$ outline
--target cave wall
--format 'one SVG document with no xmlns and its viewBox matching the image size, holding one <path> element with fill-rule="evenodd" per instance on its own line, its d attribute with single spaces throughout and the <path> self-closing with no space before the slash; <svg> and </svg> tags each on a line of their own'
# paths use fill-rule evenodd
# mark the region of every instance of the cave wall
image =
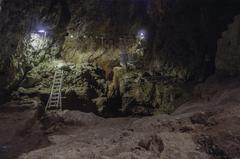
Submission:
<svg viewBox="0 0 240 159">
<path fill-rule="evenodd" d="M 194 2 L 187 0 L 113 0 L 53 0 L 49 1 L 45 0 L 28 0 L 21 2 L 14 0 L 4 0 L 2 3 L 2 10 L 0 13 L 0 42 L 1 46 L 0 51 L 0 92 L 2 97 L 18 87 L 22 80 L 23 82 L 28 72 L 41 63 L 48 61 L 51 62 L 54 58 L 62 57 L 65 61 L 79 64 L 87 62 L 96 64 L 102 68 L 106 73 L 107 79 L 112 83 L 114 68 L 119 65 L 119 53 L 122 45 L 130 52 L 138 55 L 137 71 L 132 74 L 127 73 L 119 77 L 118 81 L 125 81 L 119 84 L 122 89 L 129 86 L 132 81 L 127 81 L 123 78 L 134 80 L 131 76 L 137 73 L 136 79 L 142 79 L 137 76 L 154 75 L 163 76 L 161 86 L 143 86 L 142 90 L 138 90 L 138 85 L 125 92 L 121 92 L 122 96 L 126 96 L 127 92 L 141 91 L 148 90 L 154 90 L 156 95 L 149 97 L 149 104 L 153 98 L 160 101 L 155 103 L 165 105 L 174 100 L 176 89 L 183 94 L 182 84 L 188 85 L 188 82 L 199 82 L 205 79 L 215 71 L 215 58 L 217 50 L 217 40 L 221 37 L 221 33 L 227 29 L 227 25 L 233 22 L 233 17 L 240 12 L 239 2 L 235 0 L 230 1 L 222 0 L 206 0 Z M 146 33 L 146 39 L 141 41 L 135 36 L 143 29 Z M 47 34 L 45 35 L 38 33 L 38 29 L 44 29 Z M 140 99 L 141 95 L 134 94 L 134 100 Z M 143 105 L 147 104 L 142 101 L 139 102 Z M 151 91 L 147 94 L 153 94 Z"/>
<path fill-rule="evenodd" d="M 1 82 L 0 87 L 1 99 L 2 101 L 5 97 L 6 93 L 8 93 L 8 91 L 23 75 L 19 61 L 20 61 L 18 56 L 17 58 L 17 47 L 22 38 L 24 33 L 27 26 L 27 22 L 22 19 L 28 19 L 26 18 L 28 10 L 25 8 L 32 5 L 31 4 L 28 0 L 24 3 L 18 3 L 11 1 L 3 1 L 1 5 L 2 5 L 2 10 L 0 13 L 0 20 L 1 18 L 0 29 L 1 32 L 0 37 L 0 45 L 1 43 L 0 52 L 1 57 L 0 60 L 0 76 Z"/>
<path fill-rule="evenodd" d="M 62 55 L 66 61 L 70 61 L 76 63 L 80 63 L 84 61 L 94 62 L 103 67 L 106 72 L 110 73 L 115 66 L 119 66 L 119 55 L 121 43 L 124 42 L 128 52 L 135 53 L 141 56 L 143 51 L 138 48 L 142 46 L 137 41 L 136 36 L 139 30 L 144 29 L 148 26 L 148 21 L 149 19 L 147 13 L 146 6 L 148 6 L 148 2 L 144 0 L 135 1 L 123 0 L 119 1 L 113 0 L 105 0 L 75 1 L 68 1 L 70 10 L 72 17 L 68 27 L 68 35 L 66 38 Z"/>
<path fill-rule="evenodd" d="M 222 37 L 218 40 L 218 48 L 216 56 L 216 67 L 218 72 L 221 73 L 231 75 L 238 75 L 240 71 L 240 65 L 239 67 L 240 57 L 240 17 L 239 15 L 234 18 L 234 22 L 231 24 L 229 24 L 227 30 L 222 33 Z"/>
<path fill-rule="evenodd" d="M 14 0 L 3 0 L 1 6 L 2 4 L 2 10 L 0 13 L 0 33 L 1 31 L 0 38 L 0 77 L 1 81 L 0 86 L 0 94 L 1 98 L 0 102 L 6 99 L 5 97 L 7 97 L 11 91 L 16 89 L 24 78 L 27 72 L 31 70 L 32 68 L 45 60 L 48 60 L 56 56 L 60 56 L 60 52 L 64 41 L 66 26 L 68 24 L 69 16 L 65 11 L 66 3 L 59 1 L 38 1 L 28 0 L 21 2 Z M 41 29 L 47 30 L 47 36 L 41 35 L 37 32 Z"/>
<path fill-rule="evenodd" d="M 228 24 L 232 23 L 234 16 L 238 14 L 240 10 L 238 1 L 228 1 L 220 0 L 222 1 L 207 0 L 195 2 L 183 0 L 178 0 L 176 1 L 152 1 L 152 8 L 150 12 L 152 24 L 151 36 L 152 42 L 150 45 L 151 53 L 149 67 L 161 72 L 166 75 L 175 76 L 179 79 L 182 79 L 188 81 L 201 81 L 215 72 L 215 59 L 217 47 L 217 41 L 220 37 L 222 32 L 226 29 Z"/>
<path fill-rule="evenodd" d="M 217 40 L 221 37 L 221 33 L 226 29 L 228 24 L 232 23 L 234 16 L 238 14 L 240 10 L 238 1 L 234 0 L 229 1 L 223 0 L 218 1 L 214 0 L 207 0 L 194 2 L 186 0 L 177 0 L 173 1 L 167 0 L 157 0 L 147 1 L 143 0 L 133 1 L 125 0 L 121 1 L 111 0 L 104 0 L 100 1 L 94 0 L 89 1 L 68 1 L 70 10 L 72 17 L 68 29 L 68 35 L 64 44 L 63 57 L 68 61 L 72 61 L 76 63 L 84 61 L 96 62 L 102 66 L 107 72 L 111 72 L 112 68 L 119 65 L 119 57 L 120 47 L 119 38 L 124 38 L 128 52 L 133 53 L 139 52 L 138 49 L 142 48 L 139 54 L 143 53 L 145 62 L 143 67 L 147 69 L 160 73 L 164 76 L 174 77 L 179 80 L 190 81 L 202 81 L 215 72 L 215 58 L 217 50 Z M 146 43 L 142 45 L 138 45 L 136 38 L 137 32 L 143 28 L 147 33 L 147 38 Z"/>
</svg>

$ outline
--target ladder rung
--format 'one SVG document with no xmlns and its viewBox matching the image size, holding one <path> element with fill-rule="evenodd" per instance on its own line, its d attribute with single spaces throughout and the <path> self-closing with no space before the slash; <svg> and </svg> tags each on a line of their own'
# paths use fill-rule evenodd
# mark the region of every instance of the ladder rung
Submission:
<svg viewBox="0 0 240 159">
<path fill-rule="evenodd" d="M 60 95 L 58 94 L 52 94 L 52 97 L 58 97 Z"/>
<path fill-rule="evenodd" d="M 62 93 L 59 91 L 55 91 L 57 92 L 53 91 L 50 93 L 53 95 L 60 95 Z"/>
<path fill-rule="evenodd" d="M 54 100 L 59 99 L 59 96 L 54 96 L 50 98 L 50 100 Z"/>
<path fill-rule="evenodd" d="M 54 102 L 49 102 L 49 105 L 56 105 L 60 102 L 58 101 L 52 101 Z"/>
<path fill-rule="evenodd" d="M 58 92 L 60 91 L 53 91 L 54 95 L 51 97 L 57 97 L 62 95 Z M 57 94 L 58 94 L 58 95 L 57 96 Z"/>
<path fill-rule="evenodd" d="M 49 105 L 51 106 L 48 106 L 48 108 L 58 108 L 58 106 L 53 105 Z"/>
<path fill-rule="evenodd" d="M 52 94 L 56 95 L 56 94 L 60 95 L 61 92 L 58 88 L 58 90 L 54 90 L 53 89 Z"/>
<path fill-rule="evenodd" d="M 61 83 L 61 81 L 55 81 L 53 84 L 53 85 L 58 84 L 60 85 Z"/>
<path fill-rule="evenodd" d="M 56 106 L 58 105 L 51 103 L 48 104 L 49 107 Z"/>
<path fill-rule="evenodd" d="M 57 103 L 59 101 L 57 100 L 52 100 L 48 103 Z"/>
<path fill-rule="evenodd" d="M 60 92 L 60 89 L 58 88 L 59 89 L 54 89 L 53 88 L 52 93 L 57 94 L 61 93 Z"/>
<path fill-rule="evenodd" d="M 61 109 L 61 91 L 63 79 L 63 71 L 61 70 L 56 70 L 54 76 L 53 82 L 52 85 L 52 89 L 49 99 L 49 101 L 46 107 L 46 112 L 49 109 L 53 109 L 53 108 L 57 109 Z"/>
<path fill-rule="evenodd" d="M 59 105 L 57 104 L 50 103 L 49 106 L 50 107 L 57 107 Z"/>
<path fill-rule="evenodd" d="M 51 88 L 56 88 L 54 89 L 59 88 L 60 88 L 60 86 L 54 86 Z"/>
<path fill-rule="evenodd" d="M 58 87 L 59 88 L 54 87 L 56 88 L 53 88 L 53 90 L 59 90 L 61 88 Z"/>
</svg>

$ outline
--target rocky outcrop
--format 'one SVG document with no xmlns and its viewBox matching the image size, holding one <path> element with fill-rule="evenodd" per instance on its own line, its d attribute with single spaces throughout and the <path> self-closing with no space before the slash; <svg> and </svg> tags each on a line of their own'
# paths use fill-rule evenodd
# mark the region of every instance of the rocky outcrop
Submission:
<svg viewBox="0 0 240 159">
<path fill-rule="evenodd" d="M 96 66 L 91 64 L 86 63 L 79 65 L 74 65 L 71 67 L 67 67 L 63 68 L 64 70 L 63 89 L 62 87 L 63 101 L 64 109 L 74 109 L 81 110 L 85 112 L 92 112 L 97 113 L 99 108 L 100 110 L 102 105 L 100 105 L 98 109 L 97 103 L 98 99 L 105 96 L 106 92 L 106 84 L 104 71 Z M 42 97 L 42 100 L 46 102 L 51 91 L 51 88 L 54 75 L 58 61 L 48 64 L 50 63 L 42 63 L 37 67 L 36 67 L 28 73 L 26 77 L 20 85 L 21 86 L 16 93 L 12 94 L 16 96 L 16 94 L 20 95 L 38 96 Z"/>
<path fill-rule="evenodd" d="M 101 114 L 105 116 L 134 115 L 151 115 L 162 112 L 167 113 L 171 113 L 176 107 L 189 98 L 190 93 L 187 89 L 183 82 L 179 81 L 159 75 L 158 76 L 153 72 L 146 72 L 133 70 L 129 70 L 119 67 L 115 67 L 113 73 L 113 81 L 106 81 L 105 74 L 103 70 L 96 66 L 88 63 L 78 65 L 72 65 L 63 67 L 64 71 L 63 92 L 63 101 L 64 109 L 71 109 L 80 110 L 86 112 L 92 112 Z M 46 102 L 50 93 L 54 72 L 56 69 L 56 65 L 61 61 L 56 61 L 51 64 L 47 63 L 42 63 L 29 72 L 26 77 L 20 85 L 19 90 L 11 95 L 16 98 L 23 95 L 34 96 L 39 96 Z"/>
<path fill-rule="evenodd" d="M 1 4 L 2 8 L 0 15 L 1 22 L 0 27 L 0 33 L 1 31 L 0 40 L 1 47 L 0 50 L 0 77 L 1 81 L 0 90 L 1 94 L 0 95 L 4 97 L 8 93 L 17 87 L 19 83 L 23 80 L 27 72 L 40 63 L 46 59 L 50 59 L 59 54 L 62 44 L 64 40 L 64 34 L 67 23 L 69 18 L 69 14 L 67 14 L 66 5 L 64 2 L 44 1 L 38 2 L 30 0 L 25 1 L 20 3 L 20 2 L 14 0 L 6 1 L 4 0 Z"/>
<path fill-rule="evenodd" d="M 34 94 L 34 90 L 30 89 L 31 85 L 37 85 L 44 88 L 40 83 L 44 80 L 49 79 L 49 73 L 46 73 L 46 77 L 32 77 L 33 67 L 49 62 L 53 62 L 53 58 L 60 57 L 67 62 L 74 62 L 77 66 L 87 62 L 99 66 L 105 73 L 104 81 L 98 81 L 101 88 L 89 78 L 82 80 L 80 76 L 88 76 L 89 72 L 78 75 L 80 80 L 74 83 L 74 79 L 70 79 L 66 91 L 67 96 L 81 97 L 87 108 L 97 105 L 102 111 L 106 105 L 115 105 L 116 109 L 121 109 L 125 112 L 135 112 L 131 109 L 143 109 L 142 112 L 149 112 L 145 108 L 154 109 L 163 106 L 173 109 L 172 103 L 179 101 L 174 99 L 186 93 L 185 85 L 202 81 L 215 71 L 216 42 L 221 33 L 239 11 L 239 5 L 234 5 L 238 2 L 227 3 L 219 1 L 206 0 L 202 2 L 195 3 L 185 0 L 170 1 L 166 0 L 147 1 L 143 0 L 136 1 L 122 0 L 117 1 L 113 0 L 90 0 L 86 1 L 64 0 L 38 1 L 28 0 L 21 3 L 15 0 L 1 2 L 2 8 L 0 15 L 1 22 L 0 27 L 1 36 L 0 61 L 0 77 L 1 81 L 0 88 L 0 95 L 4 97 L 21 84 L 28 91 Z M 119 80 L 119 89 L 114 86 L 116 81 L 113 80 L 114 68 L 121 66 L 119 52 L 129 52 L 129 57 L 135 57 L 130 69 L 136 68 L 130 73 L 125 73 Z M 159 79 L 158 84 L 143 79 L 143 85 L 136 84 L 135 74 L 144 74 L 143 70 L 150 74 L 154 72 L 151 76 L 157 75 L 165 80 Z M 49 82 L 42 82 L 46 85 L 50 86 Z M 127 85 L 132 85 L 129 92 Z M 73 92 L 70 87 L 77 87 Z M 104 91 L 108 87 L 109 94 Z M 143 94 L 130 92 L 144 92 Z M 91 84 L 85 87 L 86 82 Z M 79 99 L 73 102 L 79 103 Z M 72 103 L 73 107 L 77 107 Z"/>
<path fill-rule="evenodd" d="M 109 85 L 109 92 L 108 96 L 110 99 L 117 95 L 121 97 L 121 102 L 119 107 L 119 111 L 126 114 L 139 115 L 150 115 L 162 112 L 166 113 L 170 113 L 182 102 L 188 98 L 189 93 L 183 83 L 179 81 L 179 82 L 175 81 L 169 77 L 168 78 L 160 75 L 158 75 L 153 72 L 147 72 L 132 70 L 126 70 L 122 68 L 115 68 L 114 74 L 113 83 Z"/>
</svg>

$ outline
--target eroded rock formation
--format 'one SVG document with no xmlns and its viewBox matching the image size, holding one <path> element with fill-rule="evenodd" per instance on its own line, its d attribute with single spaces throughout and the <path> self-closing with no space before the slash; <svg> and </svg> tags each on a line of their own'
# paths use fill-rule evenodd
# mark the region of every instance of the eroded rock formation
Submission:
<svg viewBox="0 0 240 159">
<path fill-rule="evenodd" d="M 1 56 L 0 63 L 1 95 L 6 99 L 12 91 L 17 89 L 20 85 L 26 88 L 26 84 L 21 84 L 33 77 L 32 81 L 38 82 L 43 79 L 33 75 L 33 68 L 45 63 L 53 63 L 54 59 L 61 58 L 67 62 L 71 62 L 77 65 L 87 62 L 96 65 L 105 72 L 104 79 L 105 83 L 102 90 L 98 95 L 93 97 L 87 93 L 85 96 L 89 96 L 88 103 L 92 103 L 93 99 L 97 105 L 105 104 L 99 106 L 102 110 L 114 103 L 119 103 L 114 110 L 133 113 L 136 109 L 136 114 L 151 114 L 156 111 L 166 109 L 166 112 L 170 112 L 178 105 L 179 101 L 184 100 L 191 90 L 192 83 L 196 83 L 205 79 L 215 71 L 215 60 L 217 41 L 223 31 L 227 29 L 227 25 L 233 21 L 233 17 L 239 13 L 239 6 L 235 0 L 230 2 L 209 0 L 194 3 L 186 0 L 169 1 L 165 0 L 146 1 L 142 0 L 138 1 L 121 0 L 121 1 L 98 0 L 82 1 L 68 0 L 36 1 L 28 0 L 21 3 L 15 0 L 1 2 L 2 8 L 0 15 L 2 20 L 0 25 L 1 35 Z M 120 66 L 119 53 L 123 47 L 135 57 L 133 66 L 120 72 L 120 76 L 115 74 L 114 68 Z M 79 89 L 84 82 L 77 83 L 70 85 Z M 139 39 L 138 34 L 140 30 L 144 32 L 144 39 Z M 158 78 L 157 84 L 147 78 Z M 112 110 L 110 107 L 104 110 Z M 45 79 L 50 81 L 51 77 Z M 51 70 L 46 70 L 51 74 Z"/>
</svg>

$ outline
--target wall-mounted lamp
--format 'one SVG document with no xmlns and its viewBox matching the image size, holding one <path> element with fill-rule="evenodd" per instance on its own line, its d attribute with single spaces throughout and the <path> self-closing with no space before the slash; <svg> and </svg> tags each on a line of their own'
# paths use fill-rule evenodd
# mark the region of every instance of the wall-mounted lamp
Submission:
<svg viewBox="0 0 240 159">
<path fill-rule="evenodd" d="M 142 33 L 140 33 L 140 38 L 141 40 L 145 39 L 145 35 L 142 31 Z"/>
<path fill-rule="evenodd" d="M 45 38 L 47 34 L 48 33 L 44 30 L 43 29 L 36 31 L 39 33 L 44 34 Z"/>
<path fill-rule="evenodd" d="M 140 30 L 137 35 L 137 38 L 140 40 L 145 40 L 147 35 L 146 36 L 146 31 L 144 30 Z"/>
</svg>

